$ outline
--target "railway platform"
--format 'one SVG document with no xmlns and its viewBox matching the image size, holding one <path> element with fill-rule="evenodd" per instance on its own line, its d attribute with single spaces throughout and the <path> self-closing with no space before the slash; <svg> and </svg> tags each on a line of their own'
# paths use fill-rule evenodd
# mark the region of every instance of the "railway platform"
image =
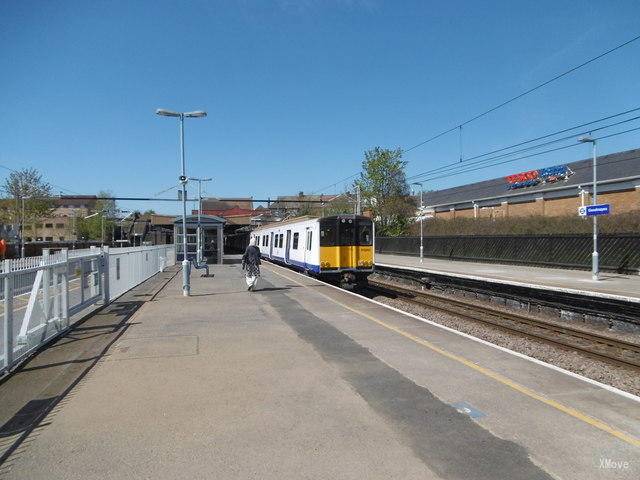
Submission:
<svg viewBox="0 0 640 480">
<path fill-rule="evenodd" d="M 640 303 L 640 275 L 626 275 L 607 272 L 601 272 L 601 280 L 593 281 L 590 271 L 502 264 L 486 263 L 429 258 L 424 258 L 421 264 L 419 257 L 402 255 L 376 254 L 376 266 L 410 270 L 463 279 L 555 292 L 597 297 L 635 303 Z"/>
<path fill-rule="evenodd" d="M 166 285 L 137 287 L 103 312 L 99 323 L 85 322 L 84 338 L 75 332 L 40 353 L 50 360 L 34 359 L 0 388 L 0 398 L 15 411 L 2 429 L 4 456 L 0 479 L 146 479 L 289 479 L 312 478 L 343 479 L 637 479 L 640 473 L 640 399 L 479 341 L 275 265 L 264 263 L 258 291 L 247 292 L 238 257 L 228 257 L 226 264 L 212 266 L 213 279 L 192 275 L 192 297 L 181 296 L 180 276 L 167 276 Z M 25 413 L 24 403 L 55 398 L 55 406 L 28 428 L 15 417 Z M 80 377 L 58 392 L 53 387 L 59 375 L 73 375 L 75 369 Z M 16 448 L 7 446 L 18 437 L 9 435 L 8 423 L 29 433 Z M 34 375 L 42 381 L 42 392 L 33 391 Z M 106 335 L 104 348 L 94 346 L 100 335 Z M 65 360 L 63 351 L 75 348 L 75 353 Z M 93 347 L 77 352 L 83 340 Z M 68 369 L 47 377 L 48 369 Z"/>
</svg>

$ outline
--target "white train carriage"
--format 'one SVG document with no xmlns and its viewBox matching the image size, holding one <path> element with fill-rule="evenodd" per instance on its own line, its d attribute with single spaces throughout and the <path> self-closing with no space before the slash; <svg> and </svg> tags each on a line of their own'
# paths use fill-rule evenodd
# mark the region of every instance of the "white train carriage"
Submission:
<svg viewBox="0 0 640 480">
<path fill-rule="evenodd" d="M 368 217 L 353 215 L 339 215 L 319 218 L 306 216 L 266 225 L 255 229 L 251 234 L 252 239 L 257 238 L 257 245 L 263 257 L 301 271 L 345 284 L 353 284 L 372 273 L 374 264 L 374 224 Z"/>
</svg>

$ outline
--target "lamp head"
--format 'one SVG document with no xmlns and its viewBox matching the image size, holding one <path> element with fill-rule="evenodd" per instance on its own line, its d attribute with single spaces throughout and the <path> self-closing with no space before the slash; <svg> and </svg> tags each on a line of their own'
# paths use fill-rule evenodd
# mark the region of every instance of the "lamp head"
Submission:
<svg viewBox="0 0 640 480">
<path fill-rule="evenodd" d="M 185 112 L 183 116 L 191 118 L 206 117 L 207 115 L 208 114 L 204 111 L 193 111 L 191 112 Z"/>
<path fill-rule="evenodd" d="M 157 109 L 156 112 L 156 114 L 162 116 L 179 117 L 181 114 L 178 112 L 168 110 L 164 109 Z"/>
<path fill-rule="evenodd" d="M 588 136 L 583 136 L 578 138 L 578 142 L 583 143 L 595 143 L 595 139 L 593 137 L 586 135 Z"/>
</svg>

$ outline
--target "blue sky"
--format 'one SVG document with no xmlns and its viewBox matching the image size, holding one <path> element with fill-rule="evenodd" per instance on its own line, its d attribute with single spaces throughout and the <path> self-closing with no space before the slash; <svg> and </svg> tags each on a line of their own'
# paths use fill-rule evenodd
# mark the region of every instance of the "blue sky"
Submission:
<svg viewBox="0 0 640 480">
<path fill-rule="evenodd" d="M 121 196 L 152 196 L 178 182 L 178 130 L 175 120 L 154 115 L 155 107 L 183 110 L 207 109 L 209 117 L 187 121 L 186 130 L 188 175 L 216 178 L 207 188 L 208 195 L 262 197 L 313 191 L 358 171 L 364 150 L 376 146 L 409 147 L 640 33 L 640 1 L 379 1 L 375 0 L 229 1 L 5 1 L 0 3 L 0 163 L 13 168 L 37 167 L 49 182 L 79 193 L 93 193 L 105 189 Z M 468 156 L 640 105 L 640 40 L 464 128 L 464 154 Z M 587 157 L 587 146 L 427 183 L 427 188 L 437 189 Z M 459 139 L 454 133 L 406 154 L 409 175 L 457 160 Z M 640 146 L 640 131 L 601 142 L 602 153 Z M 149 208 L 175 214 L 178 205 L 120 202 L 123 208 Z M 341 184 L 324 192 L 344 189 Z"/>
</svg>

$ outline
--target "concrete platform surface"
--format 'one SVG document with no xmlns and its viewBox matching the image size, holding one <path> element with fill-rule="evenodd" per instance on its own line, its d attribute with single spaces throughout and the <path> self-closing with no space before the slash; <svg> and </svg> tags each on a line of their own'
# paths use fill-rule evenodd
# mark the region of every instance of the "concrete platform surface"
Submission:
<svg viewBox="0 0 640 480">
<path fill-rule="evenodd" d="M 238 263 L 213 267 L 214 279 L 192 275 L 192 298 L 182 298 L 179 274 L 152 301 L 148 301 L 127 319 L 127 326 L 92 369 L 40 423 L 25 443 L 8 458 L 0 474 L 3 478 L 56 479 L 259 479 L 543 479 L 638 478 L 640 471 L 640 402 L 429 324 L 277 266 L 264 263 L 258 292 L 248 292 Z"/>
<path fill-rule="evenodd" d="M 561 269 L 514 265 L 472 262 L 430 258 L 424 258 L 422 264 L 418 257 L 402 255 L 376 254 L 376 264 L 382 266 L 409 268 L 413 270 L 423 270 L 428 273 L 440 274 L 507 284 L 543 289 L 547 289 L 585 295 L 592 295 L 632 302 L 640 302 L 640 275 L 627 275 L 605 272 L 601 273 L 600 280 L 594 282 L 590 271 Z"/>
</svg>

